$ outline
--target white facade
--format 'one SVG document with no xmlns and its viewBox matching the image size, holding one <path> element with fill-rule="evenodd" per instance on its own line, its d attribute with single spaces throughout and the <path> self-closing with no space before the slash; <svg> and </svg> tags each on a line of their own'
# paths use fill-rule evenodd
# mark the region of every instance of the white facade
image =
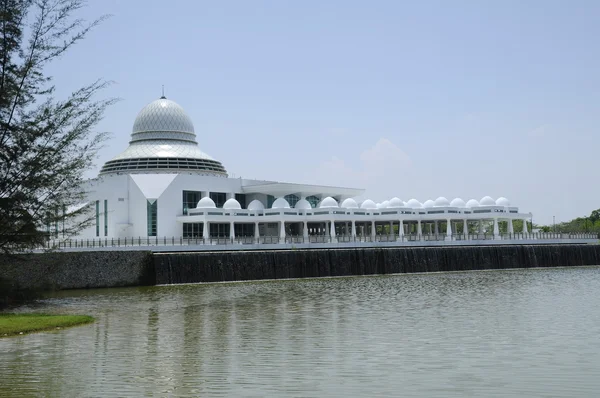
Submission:
<svg viewBox="0 0 600 398">
<path fill-rule="evenodd" d="M 125 151 L 106 163 L 97 178 L 88 182 L 89 202 L 96 210 L 96 223 L 76 238 L 145 238 L 150 237 L 203 238 L 204 242 L 216 238 L 234 239 L 243 236 L 257 243 L 265 242 L 265 237 L 284 243 L 288 237 L 302 237 L 304 242 L 311 236 L 326 236 L 329 242 L 337 242 L 339 238 L 375 237 L 378 230 L 404 242 L 404 235 L 454 236 L 458 233 L 465 235 L 473 228 L 499 237 L 499 222 L 506 222 L 507 233 L 527 232 L 527 222 L 523 222 L 523 231 L 514 231 L 512 220 L 530 220 L 531 214 L 522 213 L 505 198 L 493 199 L 487 196 L 479 200 L 446 199 L 442 197 L 422 203 L 413 198 L 405 202 L 398 198 L 392 198 L 381 203 L 365 200 L 359 203 L 354 199 L 365 192 L 361 189 L 230 178 L 222 164 L 205 153 L 198 146 L 192 122 L 183 109 L 174 102 L 162 97 L 143 108 L 135 120 L 130 145 Z M 489 224 L 492 230 L 482 231 Z"/>
</svg>

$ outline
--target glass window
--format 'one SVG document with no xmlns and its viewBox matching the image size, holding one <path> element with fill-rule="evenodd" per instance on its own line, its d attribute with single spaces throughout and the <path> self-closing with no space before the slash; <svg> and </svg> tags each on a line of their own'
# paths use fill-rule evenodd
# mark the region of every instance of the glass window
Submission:
<svg viewBox="0 0 600 398">
<path fill-rule="evenodd" d="M 104 236 L 108 236 L 108 212 L 107 205 L 107 201 L 105 198 L 104 203 Z"/>
<path fill-rule="evenodd" d="M 275 197 L 272 195 L 267 195 L 267 208 L 272 208 L 272 206 L 275 200 Z"/>
<path fill-rule="evenodd" d="M 214 201 L 217 208 L 222 208 L 226 200 L 226 195 L 225 193 L 217 192 L 211 192 L 210 194 L 210 198 Z"/>
<path fill-rule="evenodd" d="M 184 223 L 183 226 L 183 237 L 186 238 L 202 238 L 203 234 L 203 223 Z"/>
<path fill-rule="evenodd" d="M 286 195 L 284 198 L 289 204 L 291 208 L 294 208 L 296 204 L 299 200 L 299 197 L 293 194 L 289 194 L 291 195 Z"/>
<path fill-rule="evenodd" d="M 319 203 L 319 199 L 318 197 L 313 195 L 314 196 L 310 196 L 306 197 L 306 200 L 310 203 L 312 208 L 316 208 L 318 203 Z"/>
<path fill-rule="evenodd" d="M 242 209 L 246 209 L 246 195 L 244 194 L 235 194 L 235 198 L 240 204 Z"/>
<path fill-rule="evenodd" d="M 157 236 L 157 199 L 152 200 L 148 199 L 147 202 L 147 230 L 148 236 Z"/>
<path fill-rule="evenodd" d="M 200 200 L 202 196 L 200 191 L 185 191 L 184 189 L 183 194 L 183 213 L 184 215 L 188 214 L 188 209 L 192 209 L 196 208 L 197 204 Z"/>
<path fill-rule="evenodd" d="M 96 231 L 96 235 L 97 237 L 100 236 L 100 204 L 99 200 L 96 200 L 95 203 L 95 213 Z"/>
</svg>

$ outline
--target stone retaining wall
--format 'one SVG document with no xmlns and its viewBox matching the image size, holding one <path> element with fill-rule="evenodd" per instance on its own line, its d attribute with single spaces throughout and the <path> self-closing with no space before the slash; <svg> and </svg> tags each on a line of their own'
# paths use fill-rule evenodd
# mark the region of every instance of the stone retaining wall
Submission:
<svg viewBox="0 0 600 398">
<path fill-rule="evenodd" d="M 57 290 L 64 289 L 93 288 L 148 285 L 155 284 L 155 274 L 151 251 L 97 251 L 95 252 L 62 252 L 27 254 L 11 256 L 0 256 L 0 280 L 23 289 Z"/>
</svg>

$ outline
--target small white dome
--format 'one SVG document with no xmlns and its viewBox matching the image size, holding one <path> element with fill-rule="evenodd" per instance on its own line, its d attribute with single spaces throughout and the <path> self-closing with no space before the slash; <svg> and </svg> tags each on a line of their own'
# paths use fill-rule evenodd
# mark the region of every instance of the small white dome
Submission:
<svg viewBox="0 0 600 398">
<path fill-rule="evenodd" d="M 255 199 L 250 202 L 247 207 L 248 210 L 264 210 L 265 207 L 264 207 L 263 203 L 258 200 Z"/>
<path fill-rule="evenodd" d="M 478 207 L 480 206 L 478 201 L 474 199 L 470 199 L 466 204 L 466 206 L 467 208 Z"/>
<path fill-rule="evenodd" d="M 381 203 L 376 203 L 376 208 L 379 209 L 383 206 L 382 205 Z"/>
<path fill-rule="evenodd" d="M 351 209 L 355 209 L 359 208 L 357 203 L 354 199 L 350 198 L 346 198 L 342 203 L 341 206 L 343 208 Z"/>
<path fill-rule="evenodd" d="M 496 202 L 491 197 L 487 196 L 484 196 L 480 201 L 480 206 L 492 206 L 496 205 Z"/>
<path fill-rule="evenodd" d="M 423 207 L 426 208 L 431 208 L 435 206 L 435 202 L 432 200 L 427 200 L 423 203 Z"/>
<path fill-rule="evenodd" d="M 435 207 L 448 207 L 450 204 L 450 202 L 444 197 L 438 197 L 435 201 Z"/>
<path fill-rule="evenodd" d="M 371 200 L 368 199 L 363 202 L 362 203 L 360 206 L 361 209 L 376 209 L 377 207 L 377 205 Z"/>
<path fill-rule="evenodd" d="M 334 198 L 330 197 L 326 197 L 320 202 L 319 207 L 320 208 L 337 208 L 339 207 L 338 203 Z"/>
<path fill-rule="evenodd" d="M 273 209 L 289 209 L 290 207 L 289 203 L 282 197 L 278 197 L 273 203 L 271 207 Z"/>
<path fill-rule="evenodd" d="M 422 208 L 423 206 L 418 200 L 414 199 L 410 199 L 406 204 L 407 207 L 414 208 Z"/>
<path fill-rule="evenodd" d="M 500 206 L 509 207 L 511 206 L 510 202 L 507 198 L 503 197 L 501 197 L 496 200 L 496 205 Z"/>
<path fill-rule="evenodd" d="M 466 205 L 464 201 L 460 198 L 455 198 L 450 202 L 450 206 L 453 207 L 463 208 L 467 206 Z"/>
<path fill-rule="evenodd" d="M 311 204 L 305 199 L 300 199 L 296 204 L 294 207 L 295 209 L 308 210 L 312 208 Z"/>
<path fill-rule="evenodd" d="M 241 209 L 241 205 L 240 204 L 236 199 L 232 198 L 229 198 L 223 205 L 223 209 Z"/>
<path fill-rule="evenodd" d="M 198 203 L 196 208 L 216 208 L 216 205 L 214 201 L 209 197 L 203 197 Z"/>
<path fill-rule="evenodd" d="M 381 203 L 381 208 L 388 208 L 390 203 L 388 200 L 385 200 L 385 201 Z"/>
<path fill-rule="evenodd" d="M 402 207 L 404 206 L 404 202 L 397 197 L 393 197 L 389 202 L 388 208 L 397 208 Z"/>
</svg>

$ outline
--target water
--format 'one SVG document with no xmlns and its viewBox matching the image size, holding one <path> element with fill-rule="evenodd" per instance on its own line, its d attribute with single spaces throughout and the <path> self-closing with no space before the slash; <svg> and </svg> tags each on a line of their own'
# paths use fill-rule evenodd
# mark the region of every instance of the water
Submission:
<svg viewBox="0 0 600 398">
<path fill-rule="evenodd" d="M 63 292 L 52 298 L 21 310 L 91 314 L 97 317 L 96 324 L 55 332 L 0 339 L 0 397 L 234 396 L 313 397 L 379 396 L 460 397 L 526 396 L 531 397 L 593 397 L 600 387 L 600 267 L 574 268 L 428 274 L 203 285 L 190 285 Z"/>
</svg>

